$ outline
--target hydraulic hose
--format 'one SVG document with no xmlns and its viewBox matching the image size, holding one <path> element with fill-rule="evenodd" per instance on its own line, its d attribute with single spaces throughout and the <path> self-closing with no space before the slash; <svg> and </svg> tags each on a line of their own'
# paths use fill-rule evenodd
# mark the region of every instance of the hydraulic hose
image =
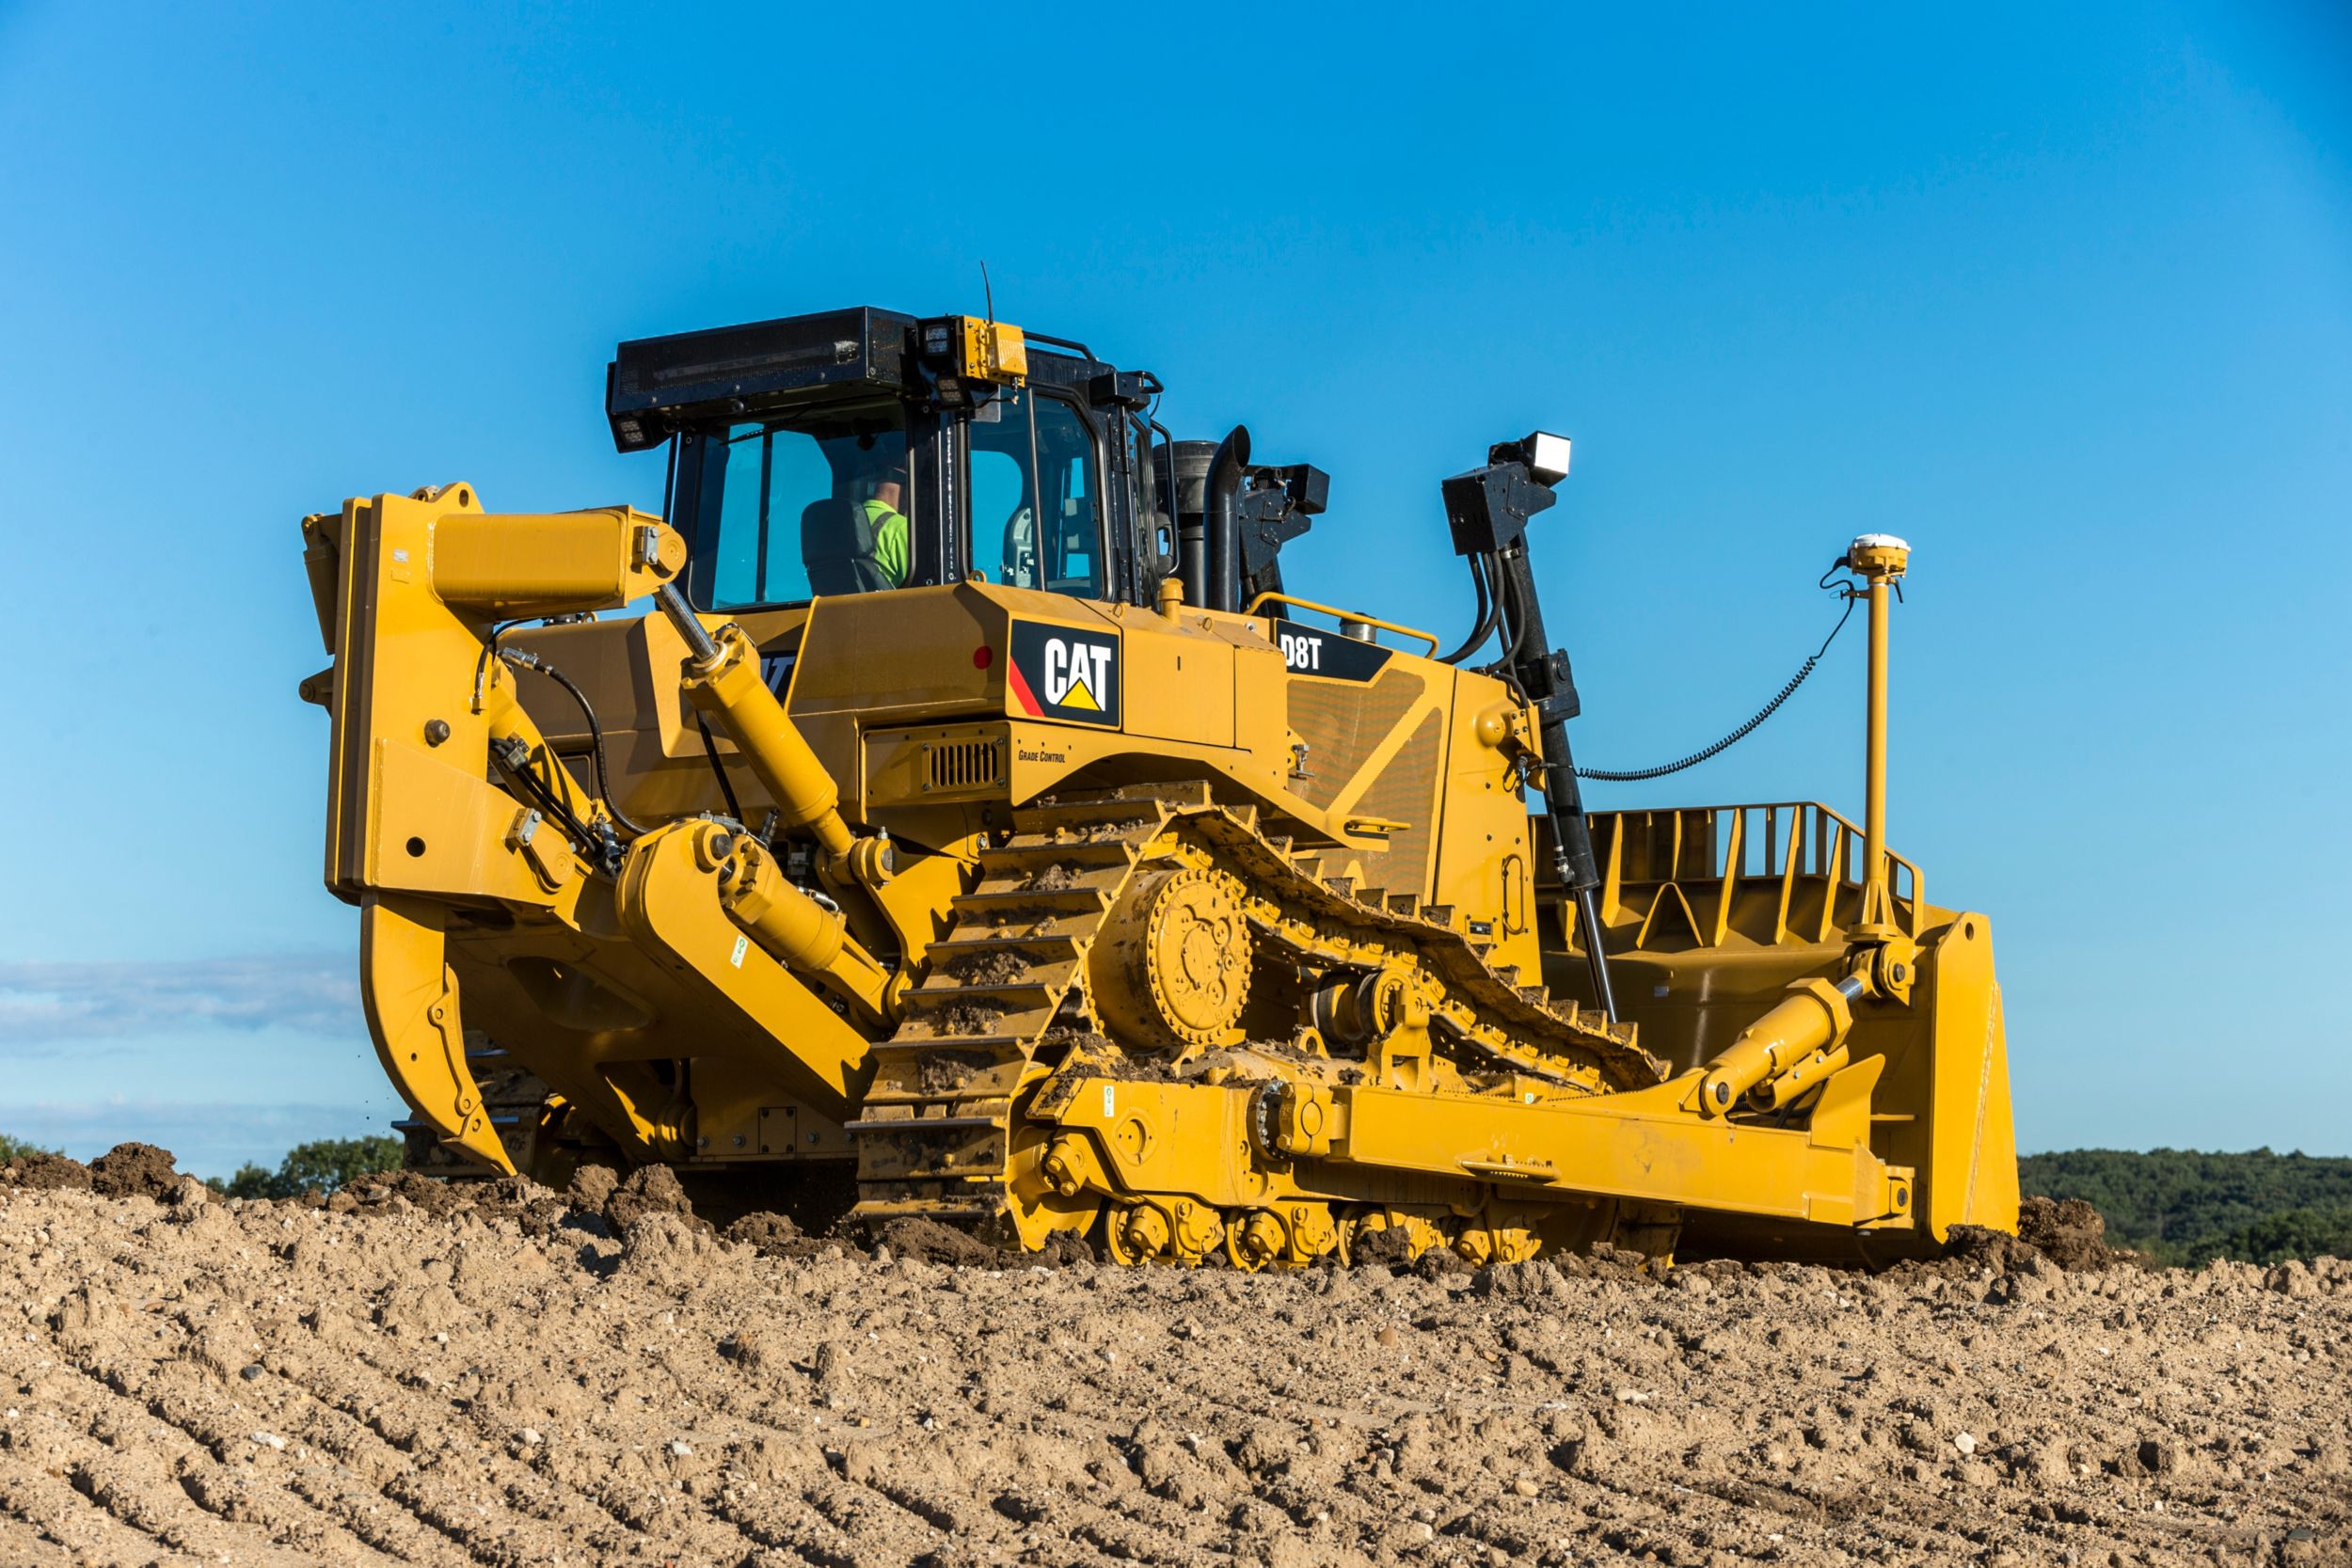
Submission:
<svg viewBox="0 0 2352 1568">
<path fill-rule="evenodd" d="M 610 784 L 607 758 L 601 727 L 587 695 L 575 682 L 540 656 L 524 650 L 501 647 L 498 657 L 518 670 L 533 670 L 548 676 L 570 694 L 580 707 L 590 731 L 594 774 L 597 793 L 613 822 L 633 837 L 643 836 L 646 830 L 628 817 L 619 807 Z"/>
<path fill-rule="evenodd" d="M 1474 554 L 1468 558 L 1476 597 L 1473 618 L 1474 629 L 1462 645 L 1439 661 L 1451 665 L 1457 665 L 1479 651 L 1493 634 L 1500 612 L 1500 606 L 1490 594 L 1486 557 Z"/>
</svg>

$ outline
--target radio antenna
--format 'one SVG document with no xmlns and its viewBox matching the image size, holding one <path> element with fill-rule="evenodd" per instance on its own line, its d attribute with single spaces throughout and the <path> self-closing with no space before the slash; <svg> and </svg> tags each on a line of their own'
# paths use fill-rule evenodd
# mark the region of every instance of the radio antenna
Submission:
<svg viewBox="0 0 2352 1568">
<path fill-rule="evenodd" d="M 993 290 L 991 286 L 986 263 L 983 259 L 979 263 L 982 274 L 986 314 L 992 328 L 993 324 Z"/>
</svg>

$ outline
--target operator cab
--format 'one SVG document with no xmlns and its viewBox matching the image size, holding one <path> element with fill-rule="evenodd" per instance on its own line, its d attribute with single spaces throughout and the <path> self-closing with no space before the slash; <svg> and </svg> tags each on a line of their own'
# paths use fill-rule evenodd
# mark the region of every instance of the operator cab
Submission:
<svg viewBox="0 0 2352 1568">
<path fill-rule="evenodd" d="M 1168 568 L 1161 527 L 1138 527 L 1148 509 L 1151 427 L 1142 413 L 1158 385 L 1150 375 L 1117 372 L 1079 345 L 967 317 L 920 319 L 869 308 L 625 342 L 608 371 L 608 415 L 620 451 L 642 451 L 675 439 L 668 515 L 690 543 L 685 592 L 697 609 L 717 612 L 802 605 L 816 597 L 975 579 L 1091 599 L 1147 604 Z"/>
</svg>

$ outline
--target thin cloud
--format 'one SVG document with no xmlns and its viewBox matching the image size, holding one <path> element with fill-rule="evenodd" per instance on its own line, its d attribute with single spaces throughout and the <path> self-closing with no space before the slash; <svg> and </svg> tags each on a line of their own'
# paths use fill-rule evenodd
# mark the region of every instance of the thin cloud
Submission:
<svg viewBox="0 0 2352 1568">
<path fill-rule="evenodd" d="M 361 1026 L 356 966 L 348 956 L 285 955 L 158 962 L 0 962 L 0 1047 L 140 1037 L 193 1028 L 274 1030 L 345 1037 Z"/>
</svg>

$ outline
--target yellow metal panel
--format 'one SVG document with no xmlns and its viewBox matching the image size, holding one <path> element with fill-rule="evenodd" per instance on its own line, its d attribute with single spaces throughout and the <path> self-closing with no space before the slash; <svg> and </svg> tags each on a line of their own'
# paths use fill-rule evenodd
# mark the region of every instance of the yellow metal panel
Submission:
<svg viewBox="0 0 2352 1568">
<path fill-rule="evenodd" d="M 675 576 L 686 563 L 683 540 L 654 517 L 625 506 L 551 515 L 490 515 L 458 511 L 432 518 L 425 540 L 433 591 L 444 603 L 494 612 L 503 619 L 622 607 L 640 587 L 641 566 L 658 562 L 657 581 Z"/>
<path fill-rule="evenodd" d="M 1927 1123 L 1931 1154 L 1922 1175 L 1923 1207 L 1932 1233 L 1941 1239 L 1955 1223 L 2015 1231 L 2019 1201 L 2011 1102 L 2000 989 L 1994 974 L 1989 923 L 1979 914 L 1962 914 L 1931 948 L 1931 1083 L 1927 1104 L 1916 1108 Z"/>
<path fill-rule="evenodd" d="M 515 800 L 480 778 L 446 765 L 429 749 L 378 736 L 369 795 L 370 819 L 363 875 L 368 887 L 471 896 L 488 895 L 527 904 L 551 904 L 555 895 L 506 841 L 506 829 L 521 809 Z"/>
<path fill-rule="evenodd" d="M 1863 1146 L 1823 1140 L 1814 1132 L 1701 1119 L 1678 1108 L 1691 1085 L 1681 1079 L 1649 1090 L 1531 1104 L 1492 1097 L 1438 1096 L 1358 1086 L 1330 1091 L 1337 1124 L 1330 1135 L 1332 1160 L 1438 1173 L 1473 1173 L 1525 1181 L 1531 1191 L 1582 1192 L 1738 1213 L 1843 1225 L 1902 1227 L 1910 1226 L 1910 1172 L 1886 1165 Z M 1875 1060 L 1846 1069 L 1842 1101 L 1865 1107 L 1879 1069 Z"/>
<path fill-rule="evenodd" d="M 1236 649 L 1226 641 L 1196 631 L 1169 628 L 1155 617 L 1136 617 L 1124 623 L 1123 654 L 1127 666 L 1125 728 L 1130 735 L 1223 747 L 1234 744 Z"/>
</svg>

